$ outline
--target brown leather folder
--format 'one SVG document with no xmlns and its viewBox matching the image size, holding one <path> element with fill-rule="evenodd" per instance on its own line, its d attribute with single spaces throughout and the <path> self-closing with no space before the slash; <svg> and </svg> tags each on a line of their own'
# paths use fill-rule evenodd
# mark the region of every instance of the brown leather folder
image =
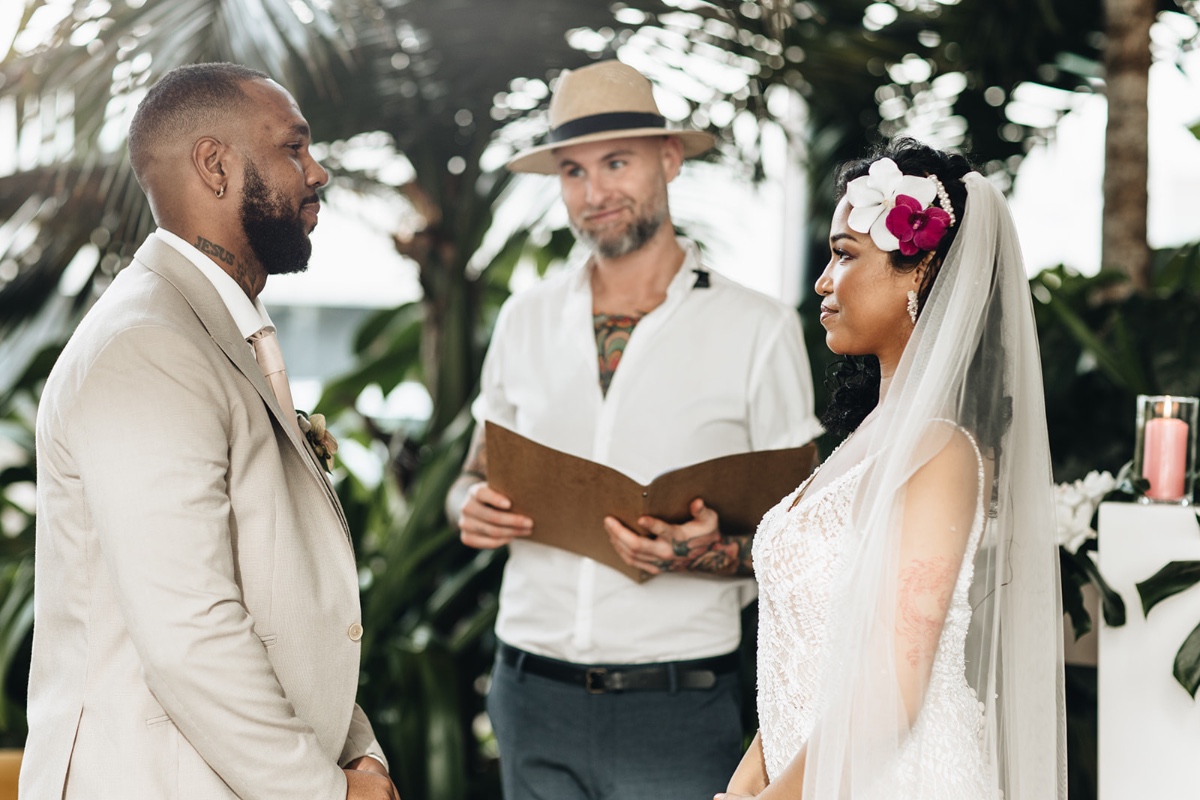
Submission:
<svg viewBox="0 0 1200 800">
<path fill-rule="evenodd" d="M 719 514 L 721 531 L 726 534 L 754 533 L 763 514 L 806 479 L 818 462 L 815 443 L 795 448 L 744 453 L 717 458 L 664 473 L 644 487 L 615 469 L 541 445 L 504 427 L 488 422 L 486 428 L 488 484 L 513 502 L 512 510 L 530 517 L 535 524 L 529 540 L 558 547 L 595 560 L 642 582 L 652 576 L 623 562 L 613 548 L 603 525 L 603 517 L 611 515 L 639 534 L 649 534 L 635 522 L 646 514 L 677 525 L 692 518 L 688 506 L 698 497 Z"/>
</svg>

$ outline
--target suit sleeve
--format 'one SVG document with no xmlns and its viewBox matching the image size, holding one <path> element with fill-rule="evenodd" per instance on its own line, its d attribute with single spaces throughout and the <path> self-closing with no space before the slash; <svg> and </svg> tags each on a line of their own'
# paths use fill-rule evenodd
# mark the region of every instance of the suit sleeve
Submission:
<svg viewBox="0 0 1200 800">
<path fill-rule="evenodd" d="M 765 326 L 750 376 L 750 389 L 748 415 L 752 450 L 778 449 L 803 445 L 825 433 L 814 413 L 814 393 L 810 365 L 797 312 L 782 306 L 770 325 Z"/>
<path fill-rule="evenodd" d="M 236 577 L 230 503 L 226 482 L 232 415 L 241 411 L 237 399 L 226 395 L 212 371 L 229 368 L 175 331 L 143 326 L 123 331 L 95 358 L 80 386 L 68 429 L 106 568 L 148 687 L 184 737 L 239 797 L 248 799 L 294 797 L 345 800 L 345 773 L 323 753 L 313 729 L 296 715 L 280 685 L 242 600 Z"/>
<path fill-rule="evenodd" d="M 390 769 L 382 748 L 376 738 L 372 727 L 365 713 L 358 704 L 355 704 L 347 737 L 339 762 L 342 766 L 362 756 L 369 756 L 379 761 L 386 768 Z"/>
</svg>

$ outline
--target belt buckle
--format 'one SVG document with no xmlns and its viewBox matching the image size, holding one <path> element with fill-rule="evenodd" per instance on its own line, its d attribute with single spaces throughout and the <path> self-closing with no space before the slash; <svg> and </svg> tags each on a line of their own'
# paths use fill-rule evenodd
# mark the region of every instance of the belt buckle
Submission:
<svg viewBox="0 0 1200 800">
<path fill-rule="evenodd" d="M 606 692 L 604 684 L 604 678 L 607 674 L 608 670 L 602 667 L 589 667 L 585 673 L 585 689 L 590 694 L 602 694 Z"/>
</svg>

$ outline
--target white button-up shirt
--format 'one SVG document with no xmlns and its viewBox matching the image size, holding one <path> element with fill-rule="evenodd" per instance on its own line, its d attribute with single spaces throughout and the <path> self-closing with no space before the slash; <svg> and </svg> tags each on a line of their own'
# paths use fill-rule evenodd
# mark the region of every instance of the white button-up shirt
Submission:
<svg viewBox="0 0 1200 800">
<path fill-rule="evenodd" d="M 610 466 L 644 484 L 667 471 L 724 455 L 803 445 L 823 432 L 814 415 L 810 369 L 796 311 L 712 272 L 708 289 L 695 287 L 700 262 L 694 244 L 680 238 L 687 255 L 662 304 L 644 316 L 633 331 L 605 397 L 600 392 L 589 266 L 579 265 L 510 299 L 501 310 L 483 370 L 481 394 L 473 409 L 478 421 L 489 419 L 545 445 Z M 534 653 L 578 663 L 638 663 L 707 657 L 733 651 L 740 642 L 740 610 L 756 596 L 754 580 L 671 573 L 638 584 L 619 572 L 566 551 L 529 541 L 514 541 L 505 570 L 496 633 L 503 641 Z"/>
</svg>

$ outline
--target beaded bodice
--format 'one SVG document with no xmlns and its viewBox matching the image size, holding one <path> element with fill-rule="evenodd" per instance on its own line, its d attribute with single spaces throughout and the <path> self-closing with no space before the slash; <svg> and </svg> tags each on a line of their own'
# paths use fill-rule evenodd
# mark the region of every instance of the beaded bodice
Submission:
<svg viewBox="0 0 1200 800">
<path fill-rule="evenodd" d="M 764 516 L 754 540 L 754 563 L 760 587 L 758 647 L 758 707 L 767 774 L 774 781 L 807 742 L 823 709 L 819 684 L 827 670 L 829 611 L 842 588 L 855 533 L 849 524 L 852 503 L 868 464 L 861 462 L 811 493 L 804 493 L 811 478 Z M 896 775 L 886 777 L 879 785 L 888 787 L 884 795 L 894 798 L 986 798 L 987 770 L 982 744 L 983 721 L 978 699 L 965 680 L 965 643 L 971 615 L 968 593 L 973 573 L 973 557 L 983 524 L 982 507 L 975 519 L 939 643 L 921 711 L 901 754 Z"/>
</svg>

